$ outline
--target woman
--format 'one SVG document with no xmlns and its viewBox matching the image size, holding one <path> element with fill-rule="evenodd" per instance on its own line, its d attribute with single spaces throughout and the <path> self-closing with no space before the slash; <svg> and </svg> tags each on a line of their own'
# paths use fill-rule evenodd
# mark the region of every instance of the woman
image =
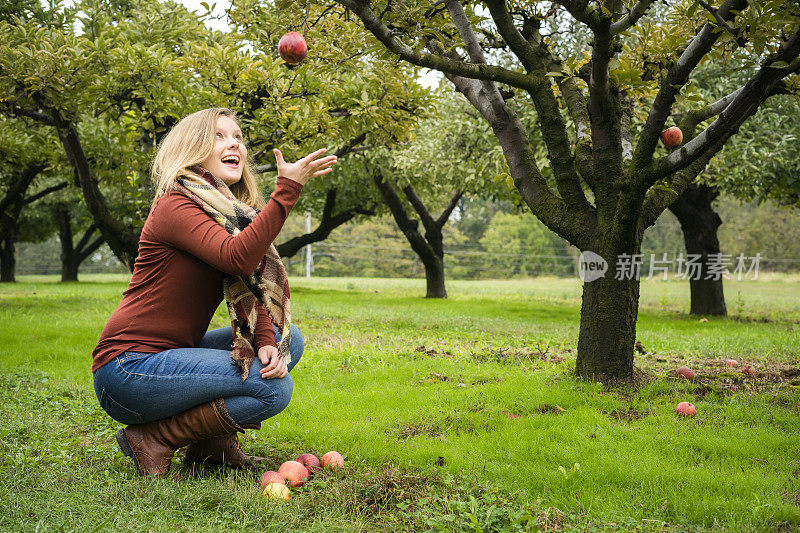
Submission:
<svg viewBox="0 0 800 533">
<path fill-rule="evenodd" d="M 161 476 L 168 472 L 174 452 L 185 445 L 187 461 L 210 461 L 239 467 L 252 466 L 257 458 L 246 457 L 239 447 L 236 432 L 260 428 L 260 422 L 279 413 L 288 404 L 293 388 L 289 373 L 302 355 L 303 341 L 297 328 L 291 324 L 291 308 L 285 270 L 272 244 L 307 180 L 330 172 L 337 156 L 322 157 L 323 148 L 292 164 L 285 162 L 280 151 L 275 149 L 279 178 L 268 203 L 262 199 L 247 161 L 247 151 L 239 125 L 230 109 L 212 108 L 195 113 L 181 120 L 161 142 L 152 169 L 157 194 L 142 232 L 132 278 L 122 300 L 105 327 L 93 355 L 94 386 L 102 407 L 113 419 L 129 425 L 115 435 L 123 452 L 132 458 L 138 475 Z M 224 296 L 231 319 L 231 327 L 205 332 Z"/>
</svg>

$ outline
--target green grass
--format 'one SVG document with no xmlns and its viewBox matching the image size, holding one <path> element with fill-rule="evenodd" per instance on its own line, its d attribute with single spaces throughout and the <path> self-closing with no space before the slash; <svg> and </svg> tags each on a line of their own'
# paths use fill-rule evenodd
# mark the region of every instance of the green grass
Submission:
<svg viewBox="0 0 800 533">
<path fill-rule="evenodd" d="M 616 530 L 790 530 L 800 528 L 800 341 L 800 279 L 788 276 L 725 284 L 731 318 L 702 320 L 686 315 L 688 286 L 678 282 L 643 282 L 638 337 L 649 351 L 635 362 L 648 377 L 640 387 L 607 389 L 572 378 L 579 318 L 580 283 L 566 279 L 448 282 L 448 300 L 426 301 L 421 280 L 293 279 L 292 293 L 294 316 L 306 339 L 307 350 L 293 375 L 296 390 L 290 407 L 245 439 L 244 448 L 269 456 L 276 466 L 304 450 L 346 452 L 347 472 L 322 477 L 298 491 L 290 504 L 270 503 L 259 496 L 254 475 L 227 471 L 200 473 L 184 483 L 135 479 L 129 460 L 118 452 L 112 435 L 119 426 L 100 411 L 91 389 L 90 352 L 125 287 L 125 277 L 88 277 L 80 284 L 60 284 L 49 278 L 23 278 L 23 283 L 0 286 L 0 401 L 6 416 L 0 434 L 0 530 L 286 530 L 475 530 L 539 529 Z M 725 357 L 753 363 L 760 369 L 756 379 L 723 370 Z M 700 376 L 695 383 L 678 382 L 669 373 L 681 364 L 689 364 Z M 683 400 L 696 404 L 699 416 L 691 420 L 677 419 L 673 407 Z M 211 325 L 224 326 L 228 314 L 220 308 Z"/>
</svg>

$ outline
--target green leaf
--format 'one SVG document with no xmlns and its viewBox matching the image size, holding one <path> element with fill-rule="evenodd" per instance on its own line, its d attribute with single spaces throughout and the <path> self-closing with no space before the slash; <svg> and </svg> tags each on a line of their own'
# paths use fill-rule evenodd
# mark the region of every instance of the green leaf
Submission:
<svg viewBox="0 0 800 533">
<path fill-rule="evenodd" d="M 780 68 L 785 68 L 789 66 L 788 62 L 782 61 L 777 61 L 768 65 L 768 67 L 777 69 Z"/>
</svg>

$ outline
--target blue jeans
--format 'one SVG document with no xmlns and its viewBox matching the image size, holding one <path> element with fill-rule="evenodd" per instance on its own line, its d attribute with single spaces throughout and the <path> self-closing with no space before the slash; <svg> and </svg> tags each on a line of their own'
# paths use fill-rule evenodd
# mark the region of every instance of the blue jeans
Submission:
<svg viewBox="0 0 800 533">
<path fill-rule="evenodd" d="M 226 408 L 233 419 L 240 425 L 255 424 L 278 414 L 289 404 L 294 384 L 289 374 L 282 378 L 264 379 L 259 376 L 263 365 L 257 357 L 253 360 L 248 378 L 242 382 L 240 371 L 231 358 L 232 331 L 230 327 L 208 331 L 196 347 L 172 349 L 156 353 L 126 352 L 94 371 L 94 388 L 102 408 L 114 419 L 128 426 L 165 418 L 218 398 L 224 398 Z M 304 348 L 304 342 L 298 329 L 292 324 L 290 348 L 292 362 L 288 366 L 290 372 L 300 359 Z M 276 342 L 280 340 L 280 334 L 275 331 Z"/>
</svg>

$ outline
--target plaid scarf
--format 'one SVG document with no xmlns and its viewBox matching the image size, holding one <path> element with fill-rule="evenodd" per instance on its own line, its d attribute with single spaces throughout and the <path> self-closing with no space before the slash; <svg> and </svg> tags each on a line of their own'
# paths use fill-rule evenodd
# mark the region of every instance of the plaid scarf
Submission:
<svg viewBox="0 0 800 533">
<path fill-rule="evenodd" d="M 291 314 L 290 295 L 286 270 L 274 245 L 271 245 L 253 273 L 248 276 L 225 275 L 223 279 L 223 291 L 231 320 L 233 339 L 232 359 L 241 369 L 243 381 L 248 377 L 250 366 L 256 355 L 254 349 L 254 334 L 257 317 L 257 304 L 264 306 L 273 322 L 278 325 L 283 334 L 277 348 L 288 365 L 291 361 L 289 346 L 291 338 Z M 214 220 L 234 236 L 244 229 L 255 219 L 259 211 L 237 199 L 225 183 L 203 169 L 194 168 L 198 175 L 181 176 L 177 178 L 173 190 L 182 193 L 194 201 Z"/>
</svg>

